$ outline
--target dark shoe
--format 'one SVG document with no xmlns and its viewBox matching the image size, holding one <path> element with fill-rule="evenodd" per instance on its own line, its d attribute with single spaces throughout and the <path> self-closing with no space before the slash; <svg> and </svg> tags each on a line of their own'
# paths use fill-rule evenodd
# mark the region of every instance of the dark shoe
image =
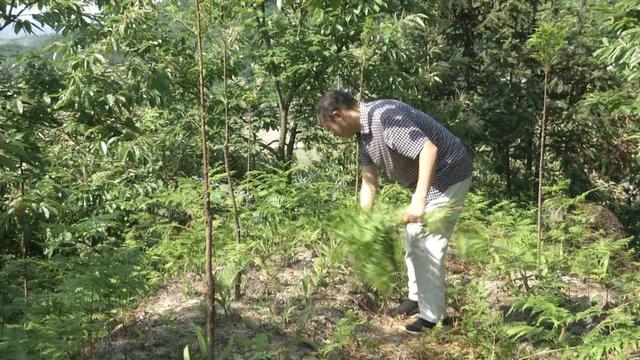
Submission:
<svg viewBox="0 0 640 360">
<path fill-rule="evenodd" d="M 406 299 L 397 307 L 391 311 L 390 316 L 393 317 L 397 317 L 401 315 L 410 316 L 418 313 L 419 311 L 418 302 L 408 299 Z"/>
<path fill-rule="evenodd" d="M 428 321 L 421 318 L 418 318 L 415 322 L 405 327 L 406 330 L 411 333 L 420 333 L 432 328 L 436 326 L 436 323 L 433 323 Z"/>
</svg>

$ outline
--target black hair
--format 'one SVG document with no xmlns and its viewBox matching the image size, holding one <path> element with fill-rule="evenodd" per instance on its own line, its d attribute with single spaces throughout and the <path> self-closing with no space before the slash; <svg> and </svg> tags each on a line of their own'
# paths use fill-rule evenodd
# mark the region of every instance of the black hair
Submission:
<svg viewBox="0 0 640 360">
<path fill-rule="evenodd" d="M 323 116 L 327 118 L 331 118 L 334 111 L 344 109 L 356 109 L 358 102 L 349 92 L 334 89 L 326 92 L 319 100 L 316 109 L 316 116 L 319 122 Z"/>
</svg>

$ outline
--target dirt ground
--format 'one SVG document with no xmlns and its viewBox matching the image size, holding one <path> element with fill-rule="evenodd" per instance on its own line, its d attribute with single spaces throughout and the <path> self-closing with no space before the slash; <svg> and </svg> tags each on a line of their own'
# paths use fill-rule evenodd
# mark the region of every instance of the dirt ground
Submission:
<svg viewBox="0 0 640 360">
<path fill-rule="evenodd" d="M 415 319 L 392 319 L 385 314 L 396 304 L 380 304 L 375 297 L 358 287 L 356 283 L 344 277 L 333 278 L 331 284 L 318 289 L 306 300 L 302 294 L 302 279 L 304 269 L 313 266 L 311 254 L 306 252 L 300 254 L 273 277 L 252 267 L 242 278 L 242 298 L 231 302 L 229 314 L 216 303 L 216 352 L 220 354 L 232 354 L 236 357 L 299 359 L 317 354 L 325 347 L 335 341 L 334 329 L 348 311 L 367 321 L 357 328 L 355 338 L 367 341 L 355 341 L 326 354 L 327 358 L 394 359 L 415 359 L 416 355 L 410 345 L 417 342 L 420 338 L 403 331 L 405 325 Z M 126 322 L 117 326 L 109 336 L 94 346 L 92 359 L 118 360 L 133 359 L 183 359 L 184 346 L 188 345 L 192 358 L 199 352 L 196 328 L 204 329 L 206 318 L 205 289 L 203 280 L 191 275 L 181 281 L 172 281 L 162 290 L 142 303 L 128 315 Z"/>
<path fill-rule="evenodd" d="M 316 358 L 351 359 L 421 359 L 448 358 L 446 348 L 441 354 L 425 351 L 424 341 L 428 341 L 428 335 L 417 336 L 404 332 L 404 326 L 416 318 L 392 319 L 385 314 L 397 303 L 380 303 L 376 297 L 345 276 L 334 276 L 305 297 L 302 284 L 305 271 L 314 267 L 312 253 L 305 250 L 284 264 L 276 260 L 269 267 L 271 273 L 252 266 L 242 277 L 242 298 L 230 302 L 226 312 L 222 306 L 216 303 L 216 353 L 218 358 L 233 359 L 293 359 Z M 182 359 L 185 346 L 189 347 L 191 359 L 197 359 L 200 354 L 197 331 L 204 332 L 206 319 L 205 289 L 204 282 L 193 274 L 182 279 L 169 282 L 165 288 L 146 300 L 128 314 L 123 322 L 89 351 L 93 360 L 137 360 Z M 473 277 L 478 277 L 477 270 L 470 264 L 449 255 L 447 266 L 449 282 L 463 286 Z M 497 282 L 486 282 L 486 287 L 491 291 L 487 301 L 496 312 L 505 311 L 509 302 Z M 354 316 L 362 322 L 344 342 L 336 330 L 340 321 L 348 315 Z M 574 297 L 578 300 L 601 293 L 599 289 L 576 281 Z M 448 314 L 454 327 L 459 315 L 457 309 L 450 304 Z M 456 347 L 455 341 L 448 341 L 445 347 Z"/>
</svg>

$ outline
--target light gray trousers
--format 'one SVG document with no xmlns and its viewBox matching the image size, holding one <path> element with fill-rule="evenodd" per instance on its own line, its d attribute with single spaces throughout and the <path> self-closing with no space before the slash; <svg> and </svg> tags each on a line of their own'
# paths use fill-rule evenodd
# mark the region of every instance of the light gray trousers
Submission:
<svg viewBox="0 0 640 360">
<path fill-rule="evenodd" d="M 445 277 L 446 273 L 445 264 L 448 242 L 463 206 L 465 198 L 471 184 L 471 177 L 451 186 L 438 198 L 428 202 L 425 210 L 426 214 L 447 205 L 452 207 L 452 212 L 443 226 L 437 226 L 434 232 L 423 231 L 422 223 L 411 223 L 406 226 L 405 238 L 407 242 L 406 262 L 408 275 L 409 299 L 418 302 L 421 318 L 434 323 L 443 319 L 446 314 L 446 308 Z"/>
</svg>

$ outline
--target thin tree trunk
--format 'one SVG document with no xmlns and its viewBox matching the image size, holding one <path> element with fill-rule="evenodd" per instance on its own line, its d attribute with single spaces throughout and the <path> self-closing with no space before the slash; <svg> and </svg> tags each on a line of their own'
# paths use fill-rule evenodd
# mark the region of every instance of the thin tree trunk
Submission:
<svg viewBox="0 0 640 360">
<path fill-rule="evenodd" d="M 542 112 L 542 117 L 540 133 L 540 147 L 539 151 L 540 155 L 539 163 L 538 186 L 538 200 L 537 223 L 537 261 L 539 265 L 540 263 L 542 241 L 541 237 L 542 233 L 542 206 L 543 196 L 542 191 L 543 187 L 544 165 L 545 135 L 546 122 L 547 104 L 548 70 L 545 70 L 544 79 L 543 114 Z"/>
<path fill-rule="evenodd" d="M 227 60 L 228 52 L 226 33 L 223 37 L 223 92 L 224 100 L 225 122 L 225 137 L 223 149 L 225 167 L 228 184 L 228 191 L 230 199 L 232 203 L 236 242 L 239 246 L 241 242 L 241 230 L 239 221 L 238 212 L 235 196 L 233 184 L 230 167 L 229 153 L 230 127 L 228 113 L 228 95 L 227 91 L 228 85 L 228 77 L 227 72 L 228 62 Z M 235 298 L 240 299 L 241 277 L 241 273 L 239 271 L 235 281 Z M 224 11 L 221 11 L 222 15 L 222 20 L 224 23 Z M 224 32 L 226 29 L 222 28 Z"/>
<path fill-rule="evenodd" d="M 287 143 L 286 152 L 286 157 L 289 161 L 293 160 L 293 155 L 295 147 L 296 139 L 298 133 L 297 126 L 298 128 L 298 123 L 294 121 L 292 124 L 292 127 L 289 133 L 289 142 Z"/>
<path fill-rule="evenodd" d="M 207 294 L 207 328 L 208 360 L 214 360 L 215 311 L 215 280 L 213 275 L 212 262 L 213 252 L 212 235 L 212 216 L 210 210 L 209 167 L 209 158 L 206 133 L 205 106 L 204 67 L 204 61 L 202 41 L 201 6 L 201 0 L 196 0 L 196 17 L 198 56 L 199 79 L 199 116 L 201 131 L 201 137 L 203 168 L 204 194 L 204 215 L 206 223 L 206 241 L 205 258 L 206 272 Z"/>
<path fill-rule="evenodd" d="M 281 162 L 285 165 L 289 160 L 286 156 L 285 148 L 286 146 L 286 139 L 288 123 L 288 108 L 285 104 L 281 103 L 279 107 L 280 107 L 280 120 L 279 137 L 277 151 L 278 156 Z"/>
<path fill-rule="evenodd" d="M 511 198 L 512 192 L 511 176 L 510 155 L 510 143 L 506 142 L 504 146 L 504 156 L 505 174 L 506 188 L 507 196 Z M 512 91 L 513 81 L 513 76 L 512 72 L 509 72 L 509 91 Z"/>
<path fill-rule="evenodd" d="M 276 76 L 277 73 L 273 66 L 268 66 L 268 70 L 272 77 L 274 82 L 276 95 L 278 100 L 278 105 L 280 113 L 280 123 L 278 144 L 276 152 L 277 158 L 286 166 L 287 162 L 285 148 L 288 123 L 288 113 L 293 95 L 294 89 L 291 89 L 289 96 L 285 96 L 282 91 L 280 82 Z M 258 13 L 257 18 L 258 24 L 260 25 L 264 43 L 267 50 L 271 50 L 271 39 L 266 27 L 266 15 L 265 2 L 263 1 L 261 5 L 261 11 L 262 19 Z"/>
<path fill-rule="evenodd" d="M 506 184 L 506 188 L 507 196 L 511 196 L 512 194 L 511 174 L 510 159 L 510 153 L 509 144 L 505 144 L 504 155 L 505 176 Z"/>
<path fill-rule="evenodd" d="M 538 168 L 534 162 L 534 158 L 536 154 L 536 150 L 534 141 L 535 133 L 535 129 L 531 129 L 530 135 L 526 141 L 527 154 L 526 155 L 526 170 L 527 182 L 531 180 L 531 184 L 526 185 L 531 186 L 529 189 L 532 197 L 537 197 L 537 191 L 536 184 L 537 186 Z"/>
<path fill-rule="evenodd" d="M 360 149 L 359 144 L 358 137 L 356 137 L 355 144 L 356 149 L 355 160 L 355 195 L 356 203 L 359 203 L 359 196 L 358 198 L 360 183 L 359 184 L 360 175 L 359 167 L 360 163 L 360 159 L 359 155 Z"/>
<path fill-rule="evenodd" d="M 526 162 L 527 180 L 537 178 L 538 176 L 534 161 L 535 147 L 533 139 L 535 130 L 535 125 L 533 130 L 532 128 L 531 136 L 527 137 L 527 149 Z M 534 34 L 537 24 L 539 5 L 539 0 L 534 0 L 529 3 L 532 9 L 530 20 L 529 23 L 528 34 Z M 530 190 L 532 195 L 535 196 L 536 194 L 536 181 L 533 179 Z M 526 41 L 526 38 L 523 40 Z"/>
<path fill-rule="evenodd" d="M 28 226 L 26 216 L 25 214 L 21 214 L 21 232 L 20 245 L 21 253 L 24 263 L 23 285 L 23 289 L 24 303 L 26 304 L 28 301 L 28 297 L 29 293 L 28 289 L 27 268 L 27 264 L 26 260 L 28 256 L 28 245 L 29 239 L 27 234 L 28 230 Z M 24 164 L 22 160 L 20 162 L 20 190 L 21 198 L 25 198 L 25 193 L 24 174 L 23 170 Z"/>
<path fill-rule="evenodd" d="M 249 174 L 251 170 L 251 158 L 255 137 L 253 132 L 252 123 L 252 116 L 250 112 L 248 118 L 248 123 L 247 128 L 248 126 L 247 143 L 247 151 L 246 158 L 247 163 L 245 179 L 246 183 L 250 185 L 249 178 Z M 250 204 L 249 199 L 250 189 L 248 185 L 246 189 L 245 199 L 245 203 L 247 208 L 248 208 Z"/>
<path fill-rule="evenodd" d="M 363 47 L 361 55 L 360 63 L 359 80 L 359 90 L 357 95 L 357 99 L 358 103 L 362 102 L 362 95 L 364 88 L 364 74 L 366 58 L 366 52 L 369 38 L 365 31 L 363 31 Z M 359 137 L 356 137 L 355 142 L 356 147 L 355 156 L 355 198 L 357 205 L 359 202 L 359 196 L 358 198 L 360 183 L 359 184 L 360 177 L 360 171 L 359 167 L 360 163 L 360 150 Z"/>
</svg>

